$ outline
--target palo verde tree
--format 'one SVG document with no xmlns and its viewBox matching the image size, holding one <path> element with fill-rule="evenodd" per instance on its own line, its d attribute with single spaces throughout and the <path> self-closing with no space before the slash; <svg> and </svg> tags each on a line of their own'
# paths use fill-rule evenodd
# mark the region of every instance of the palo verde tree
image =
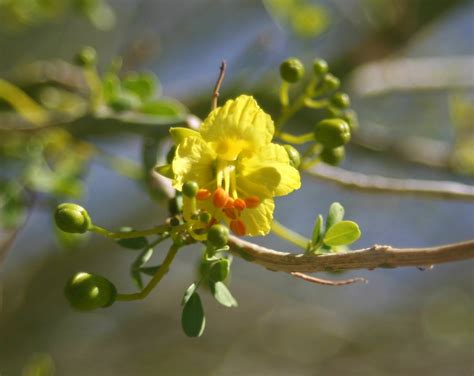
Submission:
<svg viewBox="0 0 474 376">
<path fill-rule="evenodd" d="M 6 80 L 0 80 L 0 98 L 14 115 L 2 122 L 2 157 L 6 163 L 15 163 L 21 173 L 2 182 L 2 226 L 9 231 L 2 253 L 6 252 L 27 217 L 27 212 L 41 194 L 48 194 L 55 206 L 54 219 L 63 242 L 72 243 L 77 235 L 89 232 L 105 237 L 138 254 L 130 266 L 130 274 L 137 287 L 137 292 L 118 292 L 113 282 L 100 275 L 79 271 L 66 281 L 65 296 L 74 309 L 86 311 L 146 298 L 171 269 L 176 254 L 185 247 L 200 244 L 201 254 L 198 277 L 189 276 L 190 285 L 182 297 L 182 328 L 189 337 L 202 336 L 206 321 L 199 291 L 208 290 L 219 303 L 226 307 L 237 307 L 237 302 L 229 290 L 232 255 L 274 271 L 283 272 L 308 282 L 336 286 L 366 281 L 362 277 L 345 280 L 325 280 L 307 274 L 312 272 L 405 267 L 422 267 L 474 257 L 474 241 L 417 249 L 400 249 L 377 245 L 366 249 L 350 250 L 349 246 L 362 235 L 357 223 L 347 219 L 342 203 L 333 203 L 326 214 L 315 215 L 312 235 L 306 237 L 280 223 L 274 218 L 275 198 L 298 194 L 303 174 L 314 175 L 348 188 L 380 192 L 421 195 L 451 199 L 474 200 L 474 188 L 461 183 L 394 179 L 357 174 L 334 167 L 345 158 L 345 147 L 358 129 L 358 121 L 347 94 L 339 90 L 340 82 L 326 62 L 318 57 L 306 67 L 298 58 L 289 58 L 280 64 L 279 110 L 271 114 L 264 110 L 250 93 L 241 94 L 219 104 L 219 92 L 224 80 L 226 65 L 223 61 L 214 90 L 210 97 L 210 113 L 202 120 L 191 114 L 179 101 L 162 96 L 157 78 L 150 73 L 121 72 L 121 60 L 117 58 L 101 73 L 97 68 L 97 55 L 94 49 L 85 47 L 66 68 L 79 77 L 79 90 L 71 90 L 61 83 L 61 77 L 54 77 L 60 85 L 47 85 L 39 90 L 26 91 Z M 153 198 L 167 203 L 168 217 L 163 223 L 145 230 L 125 226 L 113 232 L 91 218 L 87 209 L 69 201 L 80 196 L 88 165 L 94 157 L 125 176 L 142 181 Z M 90 129 L 91 124 L 133 130 L 144 137 L 142 166 L 108 153 L 78 135 L 78 129 Z M 318 112 L 321 120 L 315 123 L 311 132 L 297 135 L 285 128 L 289 120 L 303 108 Z M 299 249 L 300 253 L 281 252 L 256 245 L 252 239 L 276 234 Z M 162 248 L 169 249 L 161 264 L 149 264 L 152 254 Z M 30 67 L 41 77 L 41 66 Z"/>
</svg>

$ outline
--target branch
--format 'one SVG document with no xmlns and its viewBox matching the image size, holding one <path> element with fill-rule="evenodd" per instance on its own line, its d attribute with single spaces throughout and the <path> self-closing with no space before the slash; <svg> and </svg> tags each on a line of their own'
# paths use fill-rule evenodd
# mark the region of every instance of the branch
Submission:
<svg viewBox="0 0 474 376">
<path fill-rule="evenodd" d="M 369 248 L 347 252 L 326 254 L 317 256 L 299 254 L 285 253 L 269 249 L 232 236 L 229 243 L 232 252 L 245 259 L 263 266 L 273 271 L 280 271 L 290 273 L 306 273 L 331 271 L 365 269 L 407 267 L 420 267 L 437 264 L 466 260 L 474 258 L 474 240 L 429 248 L 393 248 L 389 246 L 375 245 Z"/>
<path fill-rule="evenodd" d="M 379 95 L 383 93 L 395 91 L 432 90 L 444 90 L 454 88 L 472 88 L 474 85 L 474 77 L 472 74 L 472 69 L 474 62 L 474 56 L 458 56 L 456 57 L 406 58 L 394 60 L 383 60 L 367 64 L 357 68 L 353 74 L 350 84 L 354 92 L 359 96 Z"/>
<path fill-rule="evenodd" d="M 344 188 L 354 190 L 376 193 L 390 193 L 439 198 L 461 200 L 474 201 L 474 186 L 469 185 L 456 182 L 445 181 L 407 179 L 390 178 L 376 175 L 366 175 L 361 173 L 349 171 L 340 168 L 323 165 L 317 165 L 319 167 L 304 171 L 311 175 L 328 182 L 334 183 Z"/>
<path fill-rule="evenodd" d="M 220 71 L 215 87 L 213 91 L 211 106 L 211 110 L 215 109 L 217 106 L 217 102 L 219 95 L 219 91 L 223 81 L 225 75 L 226 67 L 227 66 L 225 61 L 223 60 L 221 63 L 220 67 Z"/>
</svg>

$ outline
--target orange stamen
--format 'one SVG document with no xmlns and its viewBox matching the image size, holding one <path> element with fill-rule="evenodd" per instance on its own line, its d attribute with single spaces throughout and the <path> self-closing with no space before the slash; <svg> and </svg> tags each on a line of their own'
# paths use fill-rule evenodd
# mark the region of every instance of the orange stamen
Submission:
<svg viewBox="0 0 474 376">
<path fill-rule="evenodd" d="M 233 220 L 237 219 L 237 215 L 236 214 L 235 209 L 231 208 L 224 208 L 223 211 L 226 216 L 230 219 Z"/>
<path fill-rule="evenodd" d="M 209 190 L 205 189 L 199 189 L 196 195 L 196 199 L 201 201 L 204 200 L 208 199 L 211 195 L 211 192 Z"/>
<path fill-rule="evenodd" d="M 239 219 L 235 220 L 232 220 L 230 223 L 230 228 L 234 234 L 235 234 L 238 236 L 244 236 L 246 233 L 246 228 L 244 223 Z"/>
<path fill-rule="evenodd" d="M 230 197 L 229 197 L 227 202 L 225 206 L 225 208 L 232 209 L 234 208 L 234 199 Z"/>
<path fill-rule="evenodd" d="M 246 203 L 243 199 L 237 198 L 234 202 L 234 206 L 237 210 L 241 211 L 245 209 L 247 207 Z"/>
<path fill-rule="evenodd" d="M 229 199 L 229 197 L 226 191 L 222 188 L 217 188 L 213 195 L 213 205 L 218 208 L 224 208 L 226 205 Z"/>
<path fill-rule="evenodd" d="M 245 203 L 247 208 L 256 208 L 260 203 L 260 199 L 256 196 L 251 196 L 245 199 Z"/>
</svg>

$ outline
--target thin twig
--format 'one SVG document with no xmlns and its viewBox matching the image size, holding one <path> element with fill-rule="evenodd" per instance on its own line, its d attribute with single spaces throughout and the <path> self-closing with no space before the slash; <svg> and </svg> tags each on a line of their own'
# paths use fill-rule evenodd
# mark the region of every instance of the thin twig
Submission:
<svg viewBox="0 0 474 376">
<path fill-rule="evenodd" d="M 332 253 L 315 256 L 275 251 L 232 236 L 229 243 L 233 253 L 247 260 L 258 264 L 273 271 L 309 273 L 328 271 L 386 268 L 407 267 L 421 267 L 457 261 L 467 260 L 474 258 L 474 240 L 428 248 L 394 248 L 387 246 L 375 245 L 369 248 L 346 252 Z"/>
<path fill-rule="evenodd" d="M 318 165 L 317 167 L 305 171 L 310 175 L 328 182 L 334 183 L 344 188 L 375 193 L 390 193 L 458 200 L 474 201 L 474 186 L 450 181 L 419 180 L 415 179 L 403 179 L 391 178 L 375 175 L 366 175 L 361 173 L 349 171 L 340 168 L 323 165 Z"/>
<path fill-rule="evenodd" d="M 299 278 L 305 281 L 318 284 L 330 286 L 340 286 L 347 285 L 359 282 L 367 283 L 368 281 L 364 278 L 358 277 L 350 279 L 334 281 L 332 280 L 328 280 L 314 277 L 303 273 L 297 272 L 290 272 L 291 275 L 297 278 Z"/>
<path fill-rule="evenodd" d="M 223 60 L 221 63 L 220 68 L 220 72 L 213 92 L 211 104 L 211 110 L 215 109 L 217 107 L 217 103 L 219 95 L 219 91 L 225 76 L 226 66 L 227 68 L 226 62 Z"/>
</svg>

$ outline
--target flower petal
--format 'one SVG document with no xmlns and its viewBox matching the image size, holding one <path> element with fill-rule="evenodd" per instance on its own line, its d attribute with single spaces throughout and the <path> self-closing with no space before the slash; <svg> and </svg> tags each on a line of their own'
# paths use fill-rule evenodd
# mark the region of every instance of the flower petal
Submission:
<svg viewBox="0 0 474 376">
<path fill-rule="evenodd" d="M 273 214 L 275 205 L 273 199 L 268 198 L 263 200 L 256 208 L 250 209 L 246 209 L 242 211 L 240 219 L 244 222 L 246 229 L 246 235 L 253 236 L 261 236 L 265 235 L 269 233 L 271 228 L 271 224 L 273 220 Z"/>
<path fill-rule="evenodd" d="M 220 158 L 227 160 L 235 160 L 241 151 L 245 151 L 250 153 L 256 150 L 262 146 L 270 143 L 274 133 L 274 126 L 271 117 L 262 110 L 252 96 L 241 95 L 234 100 L 227 101 L 224 106 L 217 108 L 210 113 L 203 123 L 200 129 L 200 133 L 205 140 L 212 143 Z"/>
<path fill-rule="evenodd" d="M 187 181 L 194 181 L 198 184 L 200 188 L 206 188 L 212 185 L 215 180 L 214 162 L 216 158 L 216 154 L 201 137 L 186 137 L 178 146 L 172 164 L 172 169 L 175 176 L 173 183 L 174 188 L 181 190 L 183 184 Z"/>
<path fill-rule="evenodd" d="M 241 175 L 238 180 L 238 185 L 242 185 L 243 190 L 248 190 L 252 185 L 259 187 L 260 191 L 264 187 L 263 194 L 268 197 L 267 192 L 271 192 L 271 196 L 279 196 L 286 195 L 295 190 L 300 188 L 301 184 L 299 171 L 289 164 L 289 158 L 287 152 L 283 146 L 272 143 L 261 148 L 250 158 L 242 158 L 239 162 L 238 170 L 240 171 Z M 250 194 L 256 194 L 254 191 Z"/>
</svg>

